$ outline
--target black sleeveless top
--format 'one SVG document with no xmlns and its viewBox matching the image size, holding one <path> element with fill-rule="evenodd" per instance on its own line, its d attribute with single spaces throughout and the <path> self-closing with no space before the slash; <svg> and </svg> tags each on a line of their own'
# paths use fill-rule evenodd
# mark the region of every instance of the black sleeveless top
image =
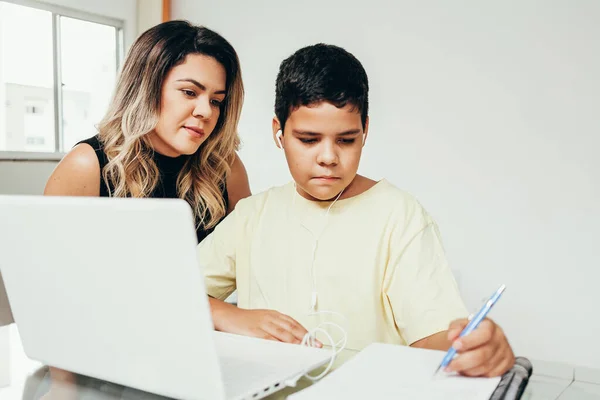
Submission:
<svg viewBox="0 0 600 400">
<path fill-rule="evenodd" d="M 178 174 L 185 162 L 190 157 L 185 155 L 173 158 L 154 152 L 153 158 L 159 170 L 160 178 L 156 187 L 149 197 L 156 198 L 178 198 L 176 185 Z M 107 156 L 97 135 L 78 143 L 85 143 L 89 145 L 94 149 L 100 165 L 100 197 L 110 197 L 110 192 L 102 175 L 104 167 L 109 163 Z M 196 220 L 196 230 L 198 242 L 201 241 L 212 232 L 214 228 L 206 229 L 198 224 Z M 221 190 L 226 210 L 229 205 L 227 187 L 223 185 Z"/>
</svg>

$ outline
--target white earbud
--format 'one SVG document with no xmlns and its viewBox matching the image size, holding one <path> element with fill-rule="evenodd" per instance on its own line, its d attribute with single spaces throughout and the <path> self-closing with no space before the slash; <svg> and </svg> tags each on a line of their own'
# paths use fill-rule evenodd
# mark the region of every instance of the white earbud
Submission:
<svg viewBox="0 0 600 400">
<path fill-rule="evenodd" d="M 283 150 L 282 138 L 282 131 L 280 130 L 278 130 L 276 134 L 276 138 L 280 146 L 280 149 Z"/>
</svg>

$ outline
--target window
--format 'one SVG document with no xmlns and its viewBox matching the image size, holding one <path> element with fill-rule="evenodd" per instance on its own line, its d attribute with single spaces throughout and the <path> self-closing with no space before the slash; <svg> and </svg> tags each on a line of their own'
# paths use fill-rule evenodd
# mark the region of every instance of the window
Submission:
<svg viewBox="0 0 600 400">
<path fill-rule="evenodd" d="M 122 34 L 123 22 L 88 14 L 32 0 L 0 0 L 0 153 L 4 156 L 10 152 L 51 153 L 67 152 L 78 141 L 96 134 L 96 125 L 101 119 L 108 106 L 115 83 L 123 46 Z"/>
</svg>

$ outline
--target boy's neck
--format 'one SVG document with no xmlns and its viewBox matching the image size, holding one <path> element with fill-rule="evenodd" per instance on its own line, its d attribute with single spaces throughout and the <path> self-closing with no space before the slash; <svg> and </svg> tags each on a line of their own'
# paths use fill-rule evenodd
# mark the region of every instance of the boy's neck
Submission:
<svg viewBox="0 0 600 400">
<path fill-rule="evenodd" d="M 365 192 L 370 189 L 378 183 L 371 179 L 358 174 L 357 174 L 353 180 L 344 190 L 344 191 L 340 197 L 340 200 L 354 197 L 359 195 Z"/>
</svg>

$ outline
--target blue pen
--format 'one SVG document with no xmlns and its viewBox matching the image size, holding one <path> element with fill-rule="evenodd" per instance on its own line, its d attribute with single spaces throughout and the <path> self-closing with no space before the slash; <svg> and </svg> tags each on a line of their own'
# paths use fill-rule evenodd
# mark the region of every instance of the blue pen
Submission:
<svg viewBox="0 0 600 400">
<path fill-rule="evenodd" d="M 503 283 L 498 289 L 482 307 L 475 316 L 471 319 L 467 325 L 460 334 L 459 337 L 462 337 L 470 333 L 479 326 L 479 325 L 485 318 L 493 306 L 498 300 L 505 289 L 505 285 Z M 450 348 L 444 357 L 440 365 L 436 370 L 434 374 L 435 376 L 439 370 L 446 367 L 453 359 L 456 354 L 456 349 L 450 346 Z"/>
</svg>

